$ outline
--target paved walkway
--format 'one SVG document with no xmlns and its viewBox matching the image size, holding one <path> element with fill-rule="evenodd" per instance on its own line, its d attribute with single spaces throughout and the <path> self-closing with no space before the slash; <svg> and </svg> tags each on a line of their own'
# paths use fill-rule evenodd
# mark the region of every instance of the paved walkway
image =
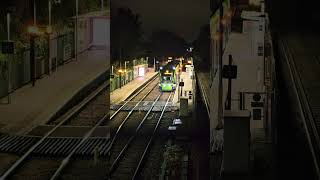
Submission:
<svg viewBox="0 0 320 180">
<path fill-rule="evenodd" d="M 180 76 L 180 80 L 183 80 L 184 84 L 184 87 L 182 89 L 182 93 L 181 97 L 185 98 L 189 98 L 189 91 L 191 91 L 193 93 L 194 86 L 193 88 L 193 81 L 190 77 L 190 76 L 189 72 L 181 72 Z M 179 106 L 179 96 L 181 92 L 181 90 L 178 82 L 177 86 L 176 91 L 173 98 L 173 103 L 178 106 Z M 188 100 L 189 108 L 191 107 L 192 103 L 192 99 L 190 99 Z M 188 109 L 190 110 L 192 109 Z"/>
<path fill-rule="evenodd" d="M 0 132 L 15 134 L 19 134 L 24 133 L 34 127 L 47 121 L 81 89 L 100 75 L 106 72 L 108 68 L 107 57 L 105 51 L 98 50 L 96 51 L 90 51 L 82 53 L 78 57 L 78 61 L 72 61 L 58 68 L 58 70 L 50 75 L 36 81 L 35 87 L 33 87 L 29 84 L 17 90 L 11 94 L 11 104 L 0 104 Z M 1 100 L 5 102 L 5 99 Z"/>
<path fill-rule="evenodd" d="M 128 83 L 124 86 L 119 89 L 117 89 L 110 93 L 110 103 L 113 104 L 118 104 L 123 101 L 131 95 L 135 90 L 141 86 L 150 79 L 154 77 L 158 72 L 154 72 L 154 69 L 150 68 L 149 69 L 149 70 L 145 75 L 144 77 L 139 77 Z"/>
</svg>

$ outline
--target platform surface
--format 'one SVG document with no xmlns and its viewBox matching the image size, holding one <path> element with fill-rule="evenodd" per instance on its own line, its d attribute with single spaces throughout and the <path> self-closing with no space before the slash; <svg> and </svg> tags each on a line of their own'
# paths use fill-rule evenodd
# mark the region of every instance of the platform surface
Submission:
<svg viewBox="0 0 320 180">
<path fill-rule="evenodd" d="M 157 75 L 158 72 L 155 72 L 154 69 L 149 68 L 148 72 L 146 73 L 144 77 L 138 77 L 120 88 L 115 90 L 110 93 L 110 104 L 118 104 L 128 98 L 134 91 L 140 87 L 145 83 L 150 80 Z"/>
<path fill-rule="evenodd" d="M 95 50 L 93 51 L 87 51 L 79 55 L 77 61 L 73 60 L 67 64 L 58 67 L 57 71 L 52 73 L 50 76 L 47 75 L 42 78 L 37 80 L 34 88 L 30 83 L 15 91 L 11 95 L 11 104 L 0 104 L 0 132 L 12 134 L 22 134 L 37 126 L 46 122 L 79 91 L 99 76 L 108 71 L 108 58 L 105 50 Z M 1 99 L 1 103 L 6 101 L 6 97 Z"/>
</svg>

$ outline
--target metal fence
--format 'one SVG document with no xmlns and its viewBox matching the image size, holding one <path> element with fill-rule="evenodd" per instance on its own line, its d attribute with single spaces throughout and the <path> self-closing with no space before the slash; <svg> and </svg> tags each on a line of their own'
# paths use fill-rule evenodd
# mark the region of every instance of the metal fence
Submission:
<svg viewBox="0 0 320 180">
<path fill-rule="evenodd" d="M 115 74 L 113 78 L 110 78 L 110 92 L 111 92 L 123 86 L 128 83 L 134 79 L 134 74 L 133 70 L 130 70 L 124 74 Z"/>
<path fill-rule="evenodd" d="M 63 65 L 74 57 L 74 32 L 70 32 L 50 39 L 50 44 L 51 62 L 49 59 L 48 36 L 40 36 L 35 39 L 36 45 L 35 51 L 36 59 L 35 57 L 36 71 L 36 78 L 40 78 L 49 73 L 51 67 L 51 71 L 53 71 L 59 66 Z M 31 82 L 30 51 L 29 47 L 26 49 L 21 49 L 17 50 L 13 56 L 9 58 L 10 64 L 11 92 Z M 0 61 L 0 98 L 4 97 L 8 95 L 8 73 L 9 71 L 8 56 L 4 56 L 7 58 L 5 61 Z"/>
</svg>

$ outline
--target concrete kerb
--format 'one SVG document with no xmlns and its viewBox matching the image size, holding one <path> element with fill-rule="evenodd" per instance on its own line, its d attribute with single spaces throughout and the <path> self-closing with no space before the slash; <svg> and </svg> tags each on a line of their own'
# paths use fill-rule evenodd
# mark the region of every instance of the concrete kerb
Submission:
<svg viewBox="0 0 320 180">
<path fill-rule="evenodd" d="M 85 98 L 85 95 L 94 91 L 94 90 L 105 82 L 106 82 L 110 71 L 106 70 L 99 75 L 94 78 L 92 78 L 88 84 L 77 89 L 75 94 L 74 95 L 70 97 L 65 99 L 64 103 L 59 106 L 55 112 L 51 112 L 50 115 L 44 120 L 40 122 L 43 124 L 47 124 L 47 123 L 56 119 L 60 116 L 67 112 L 68 110 L 69 109 L 76 105 L 78 102 Z M 31 131 L 31 130 L 36 127 L 29 127 L 31 128 L 21 130 L 24 131 L 21 133 L 27 133 Z"/>
</svg>

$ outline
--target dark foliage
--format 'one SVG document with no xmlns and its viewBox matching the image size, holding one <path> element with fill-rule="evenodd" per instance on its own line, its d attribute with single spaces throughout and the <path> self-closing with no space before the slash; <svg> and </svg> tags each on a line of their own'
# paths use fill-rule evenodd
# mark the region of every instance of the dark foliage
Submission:
<svg viewBox="0 0 320 180">
<path fill-rule="evenodd" d="M 111 44 L 112 44 L 111 48 L 112 60 L 116 60 L 120 59 L 131 58 L 137 56 L 137 52 L 141 52 L 141 34 L 142 36 L 141 28 L 141 24 L 139 20 L 139 15 L 135 14 L 129 9 L 120 8 L 115 11 L 112 13 L 111 30 L 112 37 L 111 38 Z"/>
</svg>

